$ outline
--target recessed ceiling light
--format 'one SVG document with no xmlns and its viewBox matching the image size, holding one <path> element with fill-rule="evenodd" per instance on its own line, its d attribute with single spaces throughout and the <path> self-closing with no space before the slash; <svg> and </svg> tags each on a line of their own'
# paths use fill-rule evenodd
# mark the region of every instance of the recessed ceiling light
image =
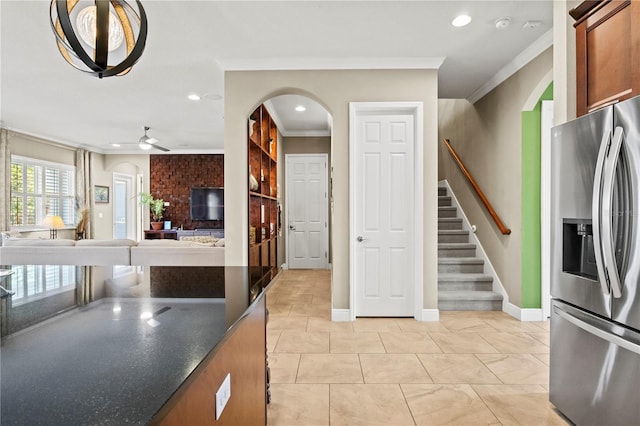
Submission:
<svg viewBox="0 0 640 426">
<path fill-rule="evenodd" d="M 121 145 L 117 143 L 112 143 L 111 146 L 114 147 L 120 147 Z"/>
<path fill-rule="evenodd" d="M 504 17 L 506 18 L 501 18 L 496 20 L 495 23 L 495 27 L 498 29 L 504 29 L 510 26 L 511 20 L 509 17 Z"/>
<path fill-rule="evenodd" d="M 456 27 L 462 27 L 468 25 L 471 21 L 471 17 L 467 15 L 459 15 L 452 20 L 451 24 Z"/>
<path fill-rule="evenodd" d="M 188 97 L 189 100 L 196 101 L 198 101 L 202 98 L 197 94 L 189 94 Z"/>
<path fill-rule="evenodd" d="M 303 112 L 306 111 L 306 107 L 303 106 L 303 105 L 299 105 L 295 107 L 295 111 L 299 112 Z"/>
</svg>

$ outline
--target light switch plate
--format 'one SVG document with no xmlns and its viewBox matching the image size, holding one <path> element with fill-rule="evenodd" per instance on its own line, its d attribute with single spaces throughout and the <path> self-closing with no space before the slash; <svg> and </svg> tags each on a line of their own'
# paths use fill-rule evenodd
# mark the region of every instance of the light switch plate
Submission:
<svg viewBox="0 0 640 426">
<path fill-rule="evenodd" d="M 230 374 L 229 372 L 220 386 L 216 393 L 216 401 L 215 405 L 216 413 L 216 420 L 219 419 L 225 407 L 231 396 L 231 385 Z"/>
</svg>

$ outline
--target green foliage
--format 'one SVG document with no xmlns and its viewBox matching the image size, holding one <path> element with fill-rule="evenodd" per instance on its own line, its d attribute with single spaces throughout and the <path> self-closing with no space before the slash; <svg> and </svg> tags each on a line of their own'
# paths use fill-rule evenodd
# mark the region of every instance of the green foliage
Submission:
<svg viewBox="0 0 640 426">
<path fill-rule="evenodd" d="M 164 206 L 164 200 L 155 198 L 149 193 L 140 193 L 140 204 L 149 206 L 152 219 L 155 222 L 161 221 L 165 209 Z"/>
</svg>

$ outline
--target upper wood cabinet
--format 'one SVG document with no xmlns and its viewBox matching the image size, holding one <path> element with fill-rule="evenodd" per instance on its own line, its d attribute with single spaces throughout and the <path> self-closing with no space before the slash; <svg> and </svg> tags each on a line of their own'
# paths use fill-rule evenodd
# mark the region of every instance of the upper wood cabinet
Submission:
<svg viewBox="0 0 640 426">
<path fill-rule="evenodd" d="M 606 0 L 602 1 L 585 1 L 569 13 L 575 20 L 576 35 L 577 83 L 577 115 L 580 116 L 605 106 L 640 94 L 640 0 Z"/>
</svg>

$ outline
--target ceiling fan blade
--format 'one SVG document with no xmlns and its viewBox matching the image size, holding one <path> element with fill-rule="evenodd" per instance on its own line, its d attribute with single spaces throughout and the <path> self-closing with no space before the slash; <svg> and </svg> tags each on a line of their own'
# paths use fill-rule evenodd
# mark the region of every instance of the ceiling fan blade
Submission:
<svg viewBox="0 0 640 426">
<path fill-rule="evenodd" d="M 151 147 L 160 150 L 164 152 L 168 152 L 171 150 L 169 149 L 156 144 L 152 144 Z"/>
</svg>

